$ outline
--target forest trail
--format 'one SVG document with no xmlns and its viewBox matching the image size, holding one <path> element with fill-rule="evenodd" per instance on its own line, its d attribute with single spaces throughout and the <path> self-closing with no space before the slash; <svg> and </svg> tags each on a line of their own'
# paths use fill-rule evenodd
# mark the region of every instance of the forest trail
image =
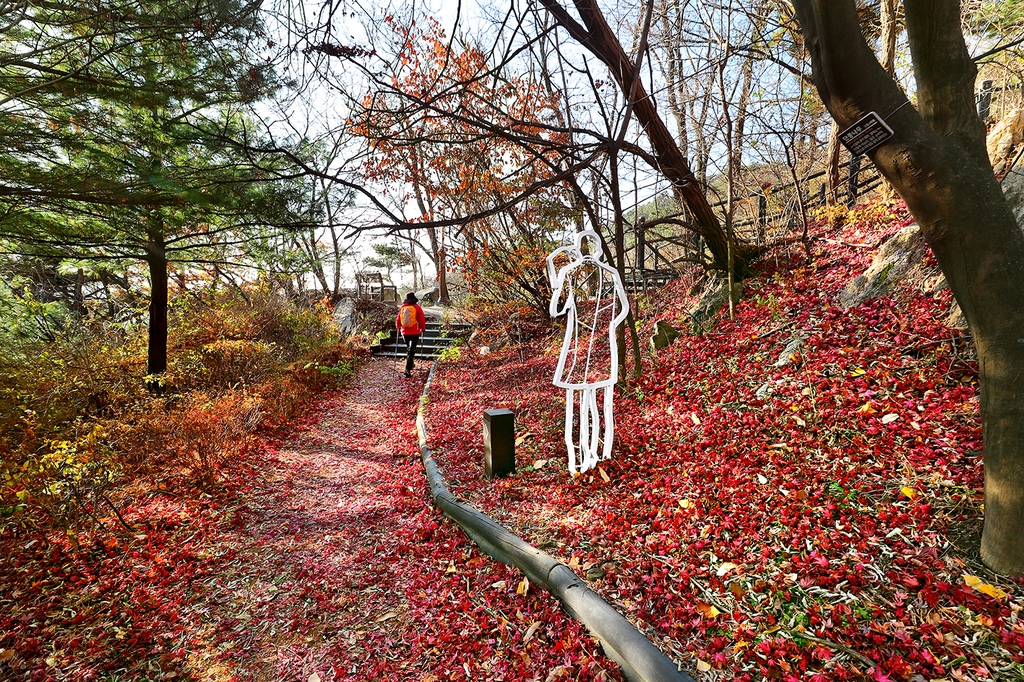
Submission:
<svg viewBox="0 0 1024 682">
<path fill-rule="evenodd" d="M 430 503 L 414 431 L 415 415 L 425 370 L 420 366 L 411 380 L 403 377 L 390 360 L 364 362 L 347 386 L 317 401 L 287 440 L 272 445 L 255 483 L 234 512 L 235 523 L 211 550 L 232 556 L 209 593 L 195 603 L 193 633 L 210 637 L 207 655 L 191 656 L 191 679 L 299 682 L 376 679 L 384 674 L 400 680 L 546 678 L 588 669 L 587 679 L 618 679 L 618 675 L 579 626 L 561 613 L 554 598 L 533 588 L 525 595 L 516 594 L 521 575 L 481 555 L 456 525 L 446 520 Z"/>
<path fill-rule="evenodd" d="M 7 531 L 0 534 L 0 677 L 34 682 L 188 680 L 192 682 L 331 682 L 386 679 L 419 682 L 446 680 L 618 680 L 619 673 L 581 626 L 564 614 L 550 594 L 524 583 L 523 574 L 488 558 L 431 504 L 415 435 L 415 417 L 426 369 L 420 364 L 413 379 L 403 378 L 392 361 L 365 359 L 345 385 L 318 394 L 283 433 L 259 438 L 221 469 L 221 482 L 206 489 L 186 484 L 177 474 L 159 473 L 156 483 L 125 491 L 123 511 L 134 532 L 81 534 L 81 548 L 72 548 L 59 532 L 33 539 Z M 450 412 L 447 423 L 472 417 Z"/>
<path fill-rule="evenodd" d="M 404 583 L 405 559 L 396 553 L 396 529 L 409 526 L 418 514 L 431 516 L 412 426 L 421 382 L 403 378 L 390 362 L 363 363 L 347 387 L 319 400 L 289 438 L 273 447 L 250 496 L 236 512 L 235 529 L 222 535 L 222 550 L 235 554 L 204 619 L 217 630 L 239 635 L 217 645 L 228 654 L 222 672 L 248 679 L 308 681 L 314 674 L 324 681 L 386 668 L 387 658 L 401 665 L 411 652 L 399 642 L 383 643 L 405 620 L 406 605 L 398 586 Z"/>
</svg>

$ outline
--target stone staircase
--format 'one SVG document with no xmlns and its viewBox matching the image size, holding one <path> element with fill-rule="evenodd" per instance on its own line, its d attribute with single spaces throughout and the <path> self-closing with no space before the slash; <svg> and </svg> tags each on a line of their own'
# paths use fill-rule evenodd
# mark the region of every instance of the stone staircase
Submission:
<svg viewBox="0 0 1024 682">
<path fill-rule="evenodd" d="M 435 359 L 447 348 L 453 345 L 457 339 L 467 337 L 471 329 L 470 324 L 459 322 L 442 322 L 427 319 L 427 329 L 422 336 L 416 351 L 416 359 Z M 407 347 L 395 330 L 392 330 L 391 336 L 371 348 L 372 354 L 378 357 L 406 357 Z"/>
</svg>

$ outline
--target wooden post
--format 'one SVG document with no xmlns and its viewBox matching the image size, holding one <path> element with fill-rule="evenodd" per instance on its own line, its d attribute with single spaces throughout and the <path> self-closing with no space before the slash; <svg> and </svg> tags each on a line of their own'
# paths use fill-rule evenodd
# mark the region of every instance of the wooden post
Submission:
<svg viewBox="0 0 1024 682">
<path fill-rule="evenodd" d="M 856 155 L 851 157 L 848 168 L 848 195 L 847 204 L 848 208 L 853 208 L 856 204 L 859 190 L 858 186 L 860 165 L 862 156 Z"/>
<path fill-rule="evenodd" d="M 980 91 L 977 96 L 978 104 L 978 113 L 983 122 L 990 118 L 993 89 L 993 80 L 983 80 Z"/>
<path fill-rule="evenodd" d="M 514 413 L 507 409 L 506 408 L 485 410 L 483 421 L 484 451 L 484 472 L 487 479 L 505 476 L 515 472 L 515 452 Z"/>
<path fill-rule="evenodd" d="M 642 218 L 638 223 L 636 229 L 637 246 L 636 265 L 637 270 L 643 273 L 646 263 L 646 249 L 645 226 L 645 222 Z"/>
</svg>

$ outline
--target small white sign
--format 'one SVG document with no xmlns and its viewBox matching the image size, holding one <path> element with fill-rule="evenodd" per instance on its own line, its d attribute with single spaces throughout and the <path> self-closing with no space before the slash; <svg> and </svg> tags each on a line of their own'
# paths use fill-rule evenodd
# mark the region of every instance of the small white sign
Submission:
<svg viewBox="0 0 1024 682">
<path fill-rule="evenodd" d="M 854 156 L 863 155 L 875 149 L 893 136 L 894 132 L 888 125 L 876 112 L 872 111 L 845 130 L 839 133 L 839 139 Z"/>
</svg>

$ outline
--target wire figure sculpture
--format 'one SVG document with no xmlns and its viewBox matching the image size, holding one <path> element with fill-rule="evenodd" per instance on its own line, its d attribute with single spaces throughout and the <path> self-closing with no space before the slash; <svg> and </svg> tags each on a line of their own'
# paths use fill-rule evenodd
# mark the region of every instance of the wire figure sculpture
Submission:
<svg viewBox="0 0 1024 682">
<path fill-rule="evenodd" d="M 556 249 L 546 258 L 547 274 L 553 290 L 548 312 L 554 317 L 566 315 L 566 330 L 553 382 L 555 386 L 566 389 L 565 440 L 568 453 L 568 468 L 571 475 L 583 473 L 597 466 L 598 461 L 610 458 L 614 433 L 613 410 L 614 386 L 618 380 L 618 354 L 616 330 L 629 314 L 629 302 L 618 272 L 601 260 L 600 236 L 591 229 L 576 233 L 573 245 Z M 556 269 L 555 260 L 564 254 L 569 263 Z M 579 405 L 578 433 L 574 427 L 577 401 Z M 588 253 L 584 253 L 584 242 L 587 238 L 593 241 Z M 602 408 L 598 408 L 598 390 L 603 390 Z"/>
</svg>

